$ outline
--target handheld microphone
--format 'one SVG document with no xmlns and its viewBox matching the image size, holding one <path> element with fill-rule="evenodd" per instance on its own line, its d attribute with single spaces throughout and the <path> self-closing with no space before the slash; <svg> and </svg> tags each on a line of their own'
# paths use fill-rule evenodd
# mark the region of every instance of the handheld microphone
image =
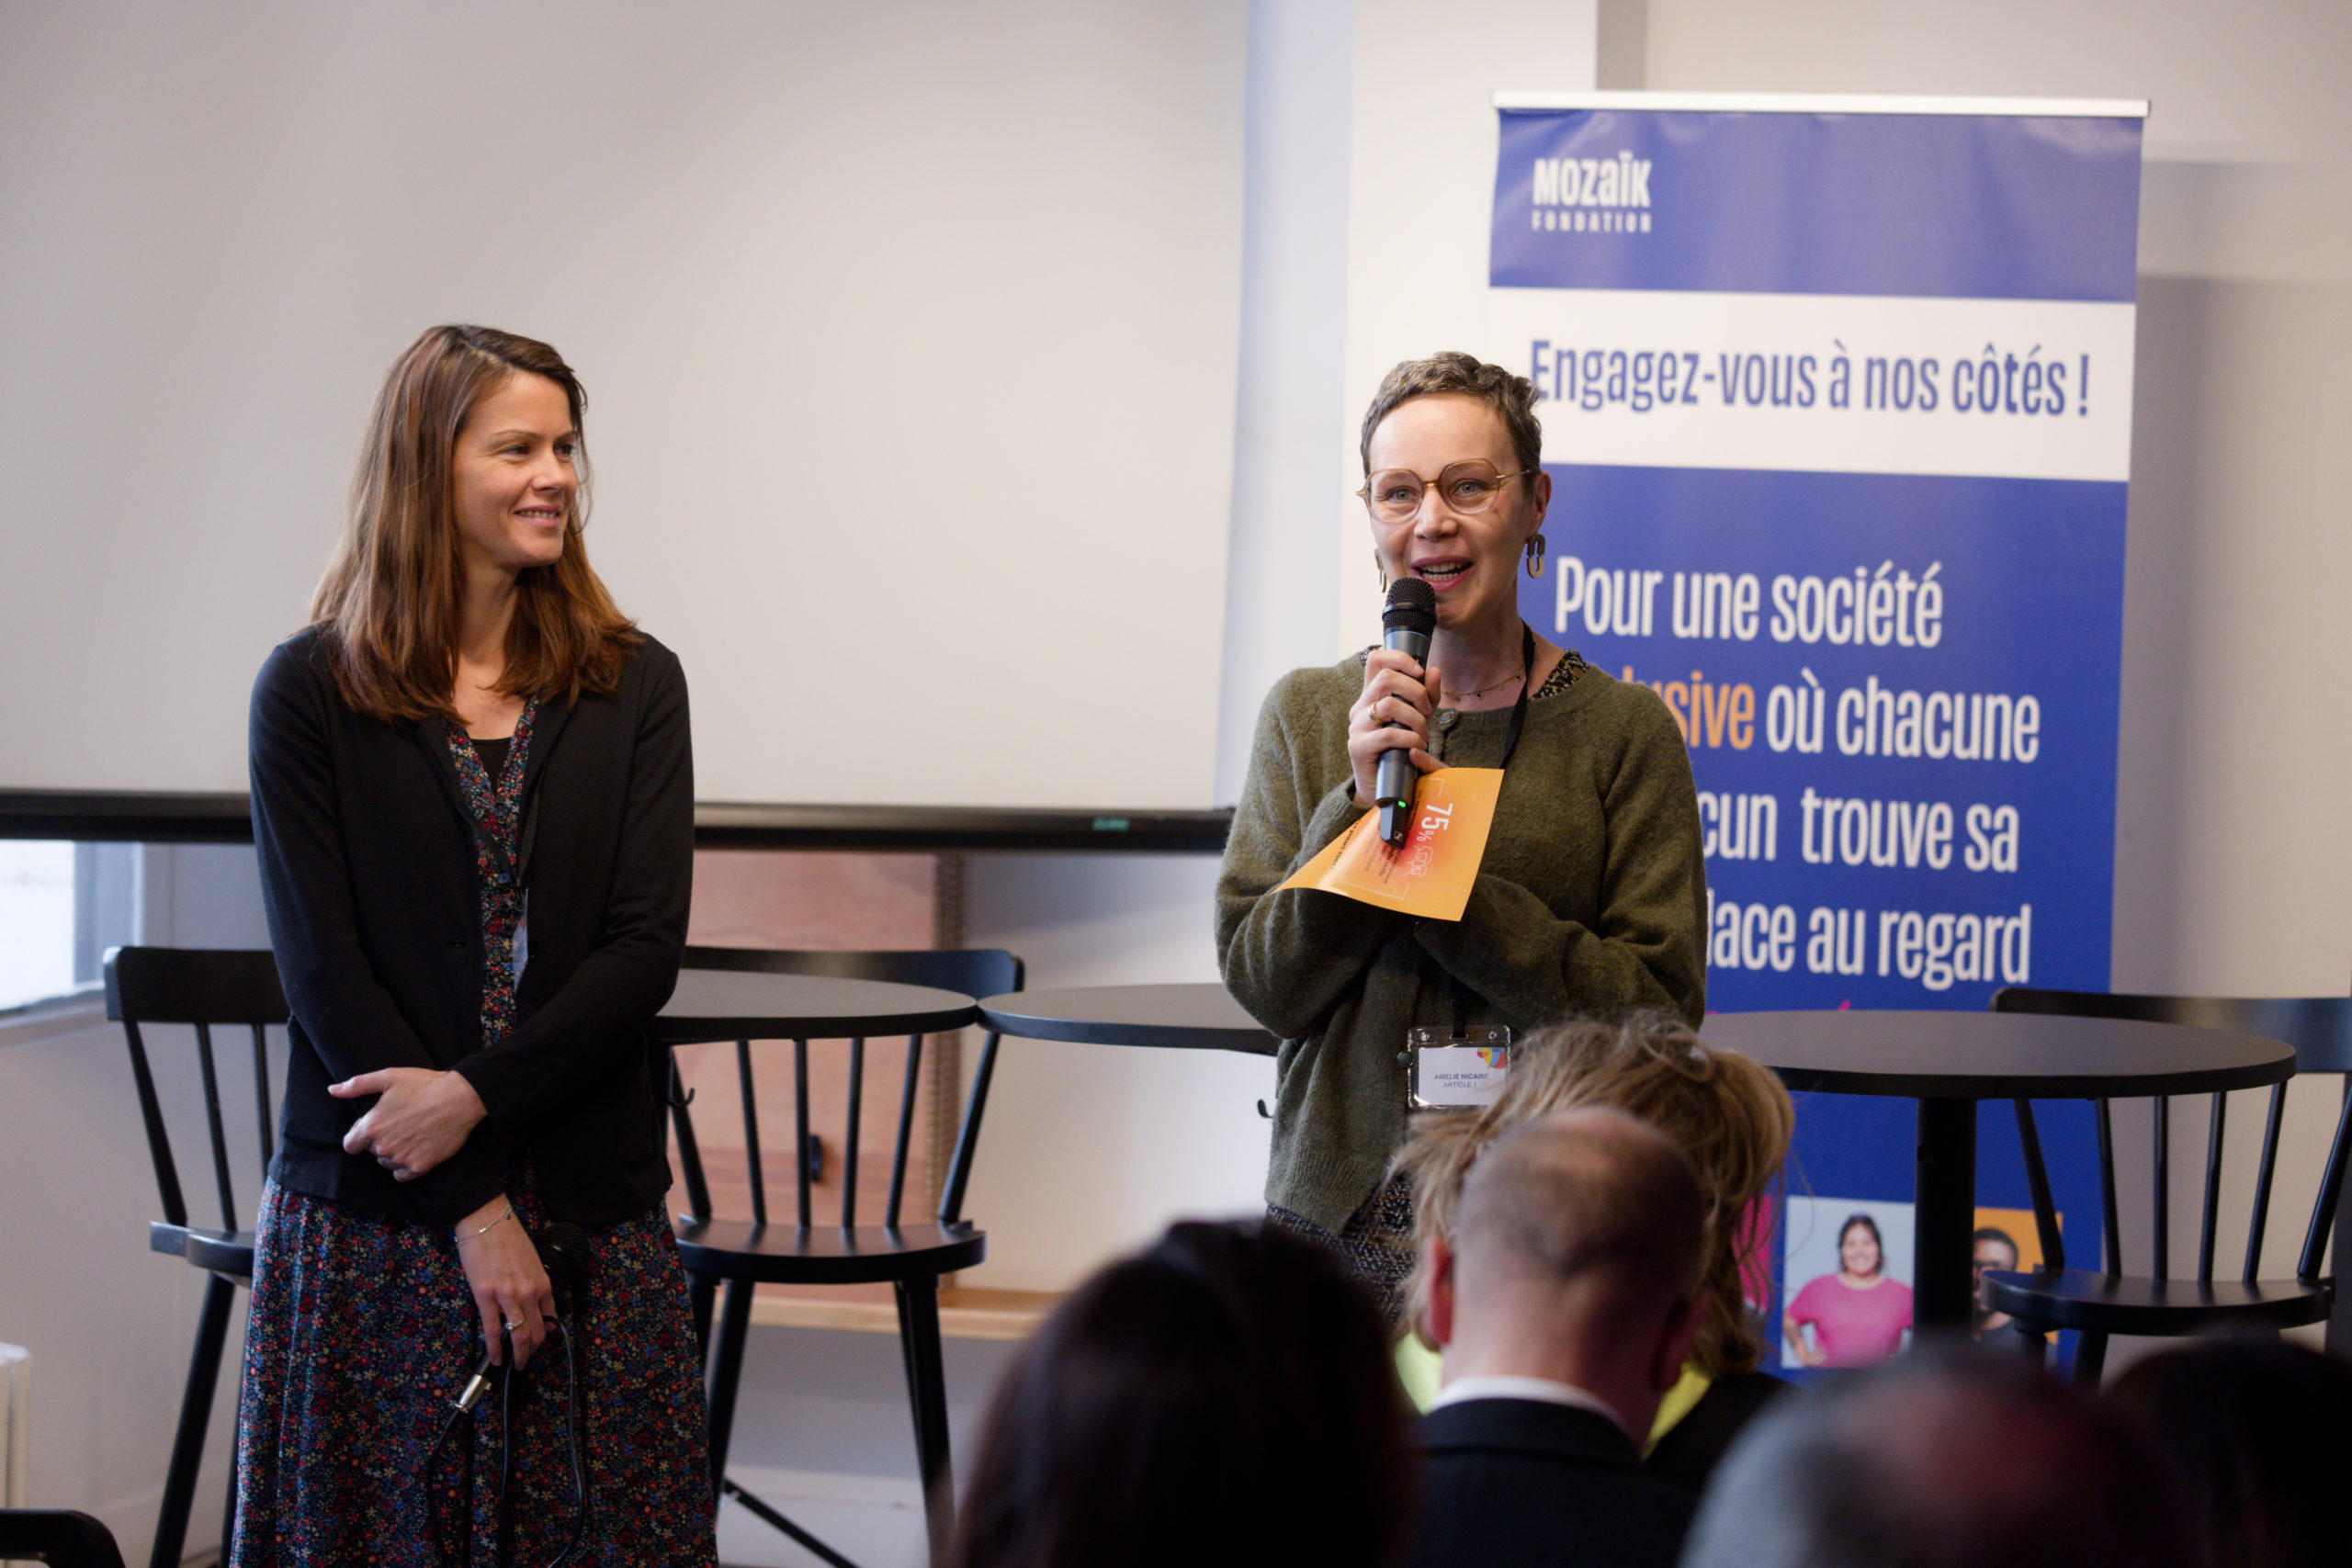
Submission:
<svg viewBox="0 0 2352 1568">
<path fill-rule="evenodd" d="M 1436 618 L 1435 592 L 1430 585 L 1419 578 L 1405 577 L 1390 586 L 1383 616 L 1384 648 L 1403 652 L 1424 667 Z M 1381 753 L 1375 771 L 1375 802 L 1379 814 L 1378 829 L 1382 839 L 1393 847 L 1403 845 L 1410 824 L 1418 773 L 1408 749 L 1391 749 Z M 1401 728 L 1393 720 L 1390 728 Z"/>
<path fill-rule="evenodd" d="M 535 1247 L 556 1291 L 566 1293 L 584 1286 L 588 1267 L 587 1238 L 580 1226 L 567 1222 L 552 1222 L 534 1237 Z M 487 1392 L 493 1365 L 492 1348 L 486 1346 L 478 1366 L 449 1404 L 459 1413 L 470 1414 Z M 562 1294 L 559 1296 L 559 1307 L 569 1305 Z"/>
</svg>

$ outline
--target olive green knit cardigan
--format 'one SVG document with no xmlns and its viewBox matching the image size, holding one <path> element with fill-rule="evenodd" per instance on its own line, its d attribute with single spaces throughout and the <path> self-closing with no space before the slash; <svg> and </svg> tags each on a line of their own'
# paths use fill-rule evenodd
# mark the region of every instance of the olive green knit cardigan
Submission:
<svg viewBox="0 0 2352 1568">
<path fill-rule="evenodd" d="M 1349 709 L 1363 684 L 1363 656 L 1291 672 L 1266 698 L 1217 886 L 1216 935 L 1225 983 L 1247 1010 L 1282 1040 L 1266 1201 L 1335 1231 L 1381 1184 L 1405 1130 L 1406 1072 L 1398 1060 L 1408 1027 L 1451 1021 L 1451 974 L 1476 996 L 1472 1022 L 1505 1022 L 1520 1032 L 1580 1014 L 1665 1008 L 1698 1025 L 1703 1012 L 1707 898 L 1695 792 L 1686 750 L 1670 713 L 1652 691 L 1574 661 L 1574 680 L 1532 697 L 1521 741 L 1509 767 L 1480 872 L 1460 922 L 1418 920 L 1320 890 L 1272 891 L 1357 816 L 1345 746 Z M 1500 764 L 1510 708 L 1438 715 L 1431 749 L 1451 766 Z"/>
</svg>

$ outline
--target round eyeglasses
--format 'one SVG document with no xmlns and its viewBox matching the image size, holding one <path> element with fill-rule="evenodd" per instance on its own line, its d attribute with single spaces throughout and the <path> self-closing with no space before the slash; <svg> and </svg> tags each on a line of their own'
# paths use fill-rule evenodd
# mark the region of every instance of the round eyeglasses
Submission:
<svg viewBox="0 0 2352 1568">
<path fill-rule="evenodd" d="M 1486 460 L 1470 460 L 1448 465 L 1433 481 L 1426 481 L 1412 470 L 1400 468 L 1384 469 L 1371 475 L 1364 488 L 1356 492 L 1374 518 L 1392 523 L 1408 521 L 1419 513 L 1426 490 L 1433 484 L 1445 506 L 1458 513 L 1476 513 L 1492 507 L 1505 481 L 1525 476 L 1533 469 L 1501 475 Z"/>
</svg>

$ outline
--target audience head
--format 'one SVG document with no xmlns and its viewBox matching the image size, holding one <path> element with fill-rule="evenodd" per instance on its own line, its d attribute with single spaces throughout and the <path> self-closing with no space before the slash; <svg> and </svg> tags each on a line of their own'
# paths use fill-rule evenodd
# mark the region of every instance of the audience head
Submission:
<svg viewBox="0 0 2352 1568">
<path fill-rule="evenodd" d="M 1284 1566 L 1324 1560 L 1377 1566 L 1395 1558 L 1409 1523 L 1410 1477 L 1404 1405 L 1377 1306 L 1327 1250 L 1269 1226 L 1181 1223 L 1151 1248 L 1096 1273 L 1051 1316 L 1009 1368 L 980 1434 L 953 1560 L 963 1568 L 1088 1568 L 1088 1564 Z"/>
<path fill-rule="evenodd" d="M 2118 1376 L 2107 1390 L 2107 1402 L 2164 1454 L 2210 1568 L 2279 1568 L 2331 1561 L 2352 1541 L 2352 1366 L 2313 1350 L 2277 1340 L 2232 1338 L 2201 1341 L 2140 1359 Z"/>
<path fill-rule="evenodd" d="M 1526 1289 L 1551 1295 L 1594 1292 L 1657 1301 L 1661 1307 L 1690 1295 L 1697 1279 L 1706 1202 L 1697 1173 L 1685 1155 L 1664 1134 L 1619 1111 L 1588 1108 L 1549 1113 L 1511 1130 L 1486 1150 L 1465 1179 L 1451 1241 L 1457 1282 L 1498 1291 Z"/>
<path fill-rule="evenodd" d="M 1453 1234 L 1430 1241 L 1429 1327 L 1446 1346 L 1448 1376 L 1482 1373 L 1544 1377 L 1583 1388 L 1609 1404 L 1632 1432 L 1645 1432 L 1658 1396 L 1679 1377 L 1698 1320 L 1696 1303 L 1706 1203 L 1699 1176 L 1679 1146 L 1659 1132 L 1614 1109 L 1587 1108 L 1549 1113 L 1515 1128 L 1488 1147 L 1467 1174 Z"/>
<path fill-rule="evenodd" d="M 521 572 L 506 649 L 508 687 L 533 694 L 611 689 L 633 634 L 588 562 L 581 536 L 589 509 L 590 481 L 582 423 L 586 399 L 578 377 L 553 347 L 537 340 L 478 325 L 431 328 L 412 344 L 388 373 L 370 414 L 353 479 L 345 533 L 312 599 L 311 620 L 329 628 L 342 694 L 363 714 L 390 721 L 449 714 L 447 695 L 454 677 L 462 575 L 456 474 L 460 443 L 476 411 L 516 378 L 536 378 L 560 393 L 570 417 L 571 484 L 560 556 Z"/>
<path fill-rule="evenodd" d="M 1767 1227 L 1742 1230 L 1749 1205 L 1766 1191 L 1786 1156 L 1795 1115 L 1788 1095 L 1772 1072 L 1739 1053 L 1707 1045 L 1678 1018 L 1645 1012 L 1619 1021 L 1586 1021 L 1536 1032 L 1516 1045 L 1503 1092 L 1495 1103 L 1475 1111 L 1429 1112 L 1418 1117 L 1397 1166 L 1413 1179 L 1417 1242 L 1425 1255 L 1429 1239 L 1452 1234 L 1464 1178 L 1487 1146 L 1516 1126 L 1550 1111 L 1586 1107 L 1616 1109 L 1659 1130 L 1683 1151 L 1698 1172 L 1705 1200 L 1700 1292 L 1701 1317 L 1692 1359 L 1710 1377 L 1745 1371 L 1756 1366 L 1763 1347 L 1753 1327 L 1743 1278 L 1766 1244 Z M 1425 1262 L 1407 1286 L 1416 1320 L 1427 1309 L 1428 1270 Z"/>
<path fill-rule="evenodd" d="M 2125 1423 L 2021 1356 L 1995 1354 L 1965 1344 L 1928 1348 L 1780 1402 L 1750 1426 L 1715 1472 L 1686 1549 L 1681 1568 L 2188 1568 L 2194 1561 L 2167 1492 L 2152 1482 L 2157 1461 Z"/>
</svg>

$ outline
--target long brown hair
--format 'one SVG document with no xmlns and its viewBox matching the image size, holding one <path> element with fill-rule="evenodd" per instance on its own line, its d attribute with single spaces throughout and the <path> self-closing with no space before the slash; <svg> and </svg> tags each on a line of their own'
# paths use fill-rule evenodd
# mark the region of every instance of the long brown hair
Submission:
<svg viewBox="0 0 2352 1568">
<path fill-rule="evenodd" d="M 1646 1011 L 1618 1021 L 1586 1021 L 1538 1031 L 1515 1048 L 1504 1089 L 1497 1101 L 1476 1111 L 1427 1112 L 1419 1117 L 1396 1166 L 1412 1179 L 1417 1243 L 1452 1232 L 1465 1176 L 1479 1154 L 1504 1133 L 1547 1111 L 1588 1106 L 1614 1108 L 1655 1127 L 1683 1148 L 1701 1176 L 1708 1199 L 1701 1288 L 1702 1319 L 1692 1359 L 1709 1377 L 1752 1370 L 1763 1348 L 1750 1321 L 1743 1279 L 1763 1247 L 1764 1236 L 1743 1232 L 1749 1205 L 1765 1191 L 1785 1159 L 1794 1124 L 1793 1104 L 1775 1075 L 1743 1054 L 1707 1044 L 1677 1017 Z M 1411 1317 L 1418 1323 L 1427 1302 L 1426 1252 L 1407 1285 Z"/>
<path fill-rule="evenodd" d="M 577 376 L 551 345 L 479 325 L 445 325 L 422 333 L 393 366 L 377 397 L 353 479 L 345 530 L 313 597 L 311 618 L 326 632 L 343 699 L 362 714 L 389 722 L 456 716 L 450 698 L 455 682 L 462 577 L 452 481 L 454 452 L 466 422 L 481 401 L 516 373 L 543 377 L 564 390 L 574 432 L 580 432 L 586 399 Z M 537 697 L 613 689 L 629 647 L 640 638 L 589 565 L 582 535 L 589 506 L 590 480 L 583 444 L 575 449 L 579 476 L 559 561 L 520 572 L 499 692 Z"/>
</svg>

